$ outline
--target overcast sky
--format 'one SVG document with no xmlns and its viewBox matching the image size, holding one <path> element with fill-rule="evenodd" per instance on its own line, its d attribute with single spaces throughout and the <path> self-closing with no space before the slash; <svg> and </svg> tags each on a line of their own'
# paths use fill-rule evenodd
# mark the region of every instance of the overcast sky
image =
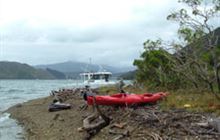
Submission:
<svg viewBox="0 0 220 140">
<path fill-rule="evenodd" d="M 132 66 L 133 61 L 135 58 L 139 58 L 140 54 L 143 49 L 143 42 L 148 39 L 154 39 L 161 38 L 169 40 L 176 37 L 175 33 L 178 26 L 171 22 L 166 20 L 166 16 L 172 11 L 179 9 L 179 5 L 176 1 L 178 0 L 0 0 L 0 31 L 1 35 L 0 42 L 0 60 L 18 61 L 33 65 L 40 64 L 44 64 L 68 61 L 76 61 L 89 62 L 89 58 L 92 58 L 92 63 L 101 64 L 106 64 L 116 66 Z"/>
</svg>

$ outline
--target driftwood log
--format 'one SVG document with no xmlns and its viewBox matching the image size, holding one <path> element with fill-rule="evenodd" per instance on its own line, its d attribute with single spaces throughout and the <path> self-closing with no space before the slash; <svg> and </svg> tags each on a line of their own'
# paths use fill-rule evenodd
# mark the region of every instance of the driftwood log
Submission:
<svg viewBox="0 0 220 140">
<path fill-rule="evenodd" d="M 93 101 L 94 105 L 93 106 L 95 109 L 94 113 L 90 115 L 83 120 L 83 130 L 84 128 L 86 135 L 85 133 L 84 140 L 88 140 L 94 135 L 97 133 L 103 128 L 110 124 L 110 118 L 106 116 L 106 115 L 102 113 L 99 107 L 96 103 L 96 101 L 95 97 L 93 98 L 94 102 Z M 97 120 L 97 122 L 95 123 L 91 123 L 94 121 Z"/>
</svg>

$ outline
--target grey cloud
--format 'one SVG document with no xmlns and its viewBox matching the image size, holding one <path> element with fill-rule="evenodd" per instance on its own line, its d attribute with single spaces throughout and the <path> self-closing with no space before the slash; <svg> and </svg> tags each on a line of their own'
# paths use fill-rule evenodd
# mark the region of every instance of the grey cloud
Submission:
<svg viewBox="0 0 220 140">
<path fill-rule="evenodd" d="M 101 36 L 101 35 L 89 30 L 82 30 L 75 28 L 71 29 L 73 28 L 62 26 L 57 26 L 50 27 L 36 28 L 32 27 L 25 22 L 17 22 L 3 28 L 0 28 L 1 36 L 1 41 L 8 42 L 38 42 L 42 40 L 49 42 L 90 42 L 97 41 Z"/>
<path fill-rule="evenodd" d="M 169 40 L 175 36 L 176 25 L 166 21 L 166 18 L 167 8 L 157 10 L 164 12 L 153 13 L 150 15 L 146 13 L 145 9 L 136 9 L 135 14 L 138 16 L 131 21 L 127 21 L 123 23 L 117 23 L 104 25 L 100 25 L 95 27 L 79 28 L 75 26 L 71 26 L 59 25 L 55 23 L 50 25 L 45 25 L 38 27 L 33 27 L 26 21 L 15 22 L 7 27 L 0 27 L 1 37 L 1 41 L 5 42 L 1 47 L 2 53 L 0 56 L 0 60 L 4 59 L 18 61 L 33 64 L 53 63 L 71 60 L 75 61 L 88 62 L 89 58 L 92 58 L 93 63 L 113 65 L 116 66 L 132 66 L 133 60 L 139 57 L 140 53 L 143 49 L 143 42 L 148 39 L 164 38 Z"/>
<path fill-rule="evenodd" d="M 51 42 L 77 42 L 81 43 L 92 42 L 98 41 L 101 37 L 101 34 L 99 34 L 95 31 L 87 30 L 73 29 L 66 27 L 61 27 L 63 28 L 58 27 L 57 28 L 47 29 L 46 34 L 46 39 Z"/>
<path fill-rule="evenodd" d="M 12 42 L 21 41 L 28 41 L 26 42 L 35 41 L 38 37 L 38 31 L 34 30 L 35 29 L 30 30 L 26 24 L 27 23 L 23 22 L 20 21 L 14 24 L 12 24 L 6 27 L 2 27 L 0 28 L 1 36 L 1 41 L 11 41 L 9 42 L 14 41 Z"/>
<path fill-rule="evenodd" d="M 162 27 L 163 20 L 159 20 L 154 23 L 149 21 L 150 19 L 138 19 L 138 21 L 133 21 L 129 23 L 116 25 L 102 25 L 102 26 L 85 29 L 80 29 L 76 27 L 56 26 L 39 28 L 35 28 L 28 25 L 26 21 L 14 23 L 13 24 L 3 28 L 0 28 L 2 35 L 1 40 L 5 42 L 39 42 L 43 40 L 47 42 L 56 42 L 60 43 L 77 42 L 85 43 L 90 42 L 96 42 L 101 40 L 105 40 L 120 41 L 133 39 L 142 37 L 143 35 L 151 37 L 161 33 L 165 29 L 167 25 L 170 26 L 167 22 Z"/>
<path fill-rule="evenodd" d="M 143 48 L 143 43 L 146 39 L 162 35 L 167 36 L 164 30 L 169 30 L 173 27 L 169 25 L 158 27 L 152 27 L 148 28 L 149 24 L 139 20 L 125 24 L 113 25 L 105 25 L 89 29 L 79 29 L 72 27 L 45 27 L 42 29 L 33 29 L 24 24 L 19 25 L 19 30 L 16 29 L 17 26 L 13 27 L 13 32 L 19 32 L 15 34 L 12 32 L 4 32 L 11 36 L 10 41 L 15 43 L 10 45 L 6 43 L 3 47 L 4 55 L 0 55 L 0 59 L 8 59 L 34 64 L 51 63 L 60 62 L 68 60 L 88 62 L 89 58 L 91 57 L 94 63 L 114 65 L 115 66 L 132 66 L 133 60 L 140 56 L 140 52 Z M 23 37 L 21 38 L 17 38 L 18 35 Z M 29 36 L 33 36 L 31 40 L 30 40 Z M 19 44 L 19 40 L 21 41 Z M 42 40 L 46 40 L 42 42 Z"/>
</svg>

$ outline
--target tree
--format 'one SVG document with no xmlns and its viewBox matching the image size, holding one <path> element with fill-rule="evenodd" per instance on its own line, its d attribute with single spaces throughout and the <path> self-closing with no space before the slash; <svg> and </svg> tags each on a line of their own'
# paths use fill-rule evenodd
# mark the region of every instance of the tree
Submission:
<svg viewBox="0 0 220 140">
<path fill-rule="evenodd" d="M 201 80 L 204 84 L 208 85 L 209 89 L 215 94 L 215 85 L 217 85 L 219 94 L 220 92 L 220 78 L 219 74 L 220 66 L 220 47 L 218 43 L 220 38 L 218 33 L 217 35 L 213 28 L 213 27 L 210 23 L 210 19 L 216 18 L 216 20 L 220 20 L 219 18 L 220 8 L 220 1 L 218 0 L 206 1 L 208 0 L 179 0 L 179 2 L 187 5 L 189 7 L 186 9 L 180 9 L 179 11 L 171 13 L 166 19 L 179 22 L 179 28 L 178 32 L 179 36 L 187 45 L 184 49 L 181 45 L 176 45 L 182 48 L 176 54 L 176 60 L 175 67 L 183 67 L 185 68 L 178 72 L 186 72 L 191 73 L 191 78 L 193 78 L 194 85 L 197 86 L 199 82 L 195 82 Z"/>
<path fill-rule="evenodd" d="M 173 49 L 172 54 L 167 50 L 168 46 L 165 47 L 164 42 L 160 40 L 154 41 L 149 40 L 144 43 L 144 51 L 141 56 L 141 59 L 135 60 L 134 63 L 138 68 L 137 73 L 137 80 L 142 81 L 146 81 L 146 79 L 157 84 L 155 85 L 164 85 L 160 83 L 167 83 L 171 80 L 181 84 L 180 82 L 190 85 L 192 85 L 196 88 L 201 88 L 206 87 L 212 91 L 212 93 L 220 92 L 220 35 L 220 28 L 214 31 L 214 26 L 210 22 L 212 19 L 219 20 L 220 8 L 220 0 L 179 0 L 180 3 L 185 4 L 187 8 L 174 12 L 167 16 L 167 20 L 178 22 L 179 24 L 178 34 L 181 43 L 175 43 L 169 44 L 169 49 Z M 215 87 L 219 87 L 217 91 Z"/>
<path fill-rule="evenodd" d="M 141 59 L 137 59 L 134 61 L 134 65 L 138 67 L 137 74 L 136 72 L 136 77 L 137 81 L 147 84 L 149 86 L 154 86 L 152 87 L 158 86 L 163 87 L 176 88 L 177 85 L 182 85 L 180 84 L 176 84 L 179 83 L 177 76 L 173 76 L 175 75 L 171 69 L 170 61 L 168 58 L 173 56 L 169 53 L 164 49 L 163 49 L 161 40 L 151 41 L 152 40 L 148 40 L 144 43 L 144 47 L 145 51 L 141 54 Z"/>
</svg>

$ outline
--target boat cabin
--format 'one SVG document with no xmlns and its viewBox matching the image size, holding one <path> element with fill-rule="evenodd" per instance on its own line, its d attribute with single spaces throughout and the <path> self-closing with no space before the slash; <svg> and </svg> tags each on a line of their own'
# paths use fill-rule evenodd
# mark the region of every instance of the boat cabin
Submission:
<svg viewBox="0 0 220 140">
<path fill-rule="evenodd" d="M 84 82 L 89 82 L 87 83 L 95 82 L 93 83 L 102 82 L 109 82 L 109 77 L 113 74 L 110 72 L 89 72 L 85 73 L 81 73 L 80 75 L 82 78 Z"/>
</svg>

